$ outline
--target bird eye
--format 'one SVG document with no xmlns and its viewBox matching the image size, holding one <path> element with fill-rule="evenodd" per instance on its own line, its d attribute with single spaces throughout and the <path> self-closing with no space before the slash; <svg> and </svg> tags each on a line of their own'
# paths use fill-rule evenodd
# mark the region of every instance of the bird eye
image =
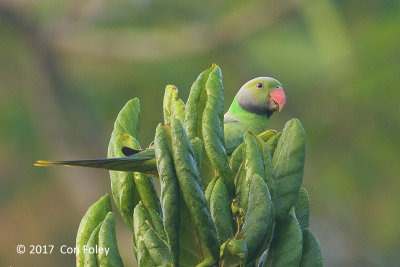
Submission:
<svg viewBox="0 0 400 267">
<path fill-rule="evenodd" d="M 259 82 L 256 84 L 256 85 L 257 88 L 261 88 L 265 85 L 263 83 Z"/>
</svg>

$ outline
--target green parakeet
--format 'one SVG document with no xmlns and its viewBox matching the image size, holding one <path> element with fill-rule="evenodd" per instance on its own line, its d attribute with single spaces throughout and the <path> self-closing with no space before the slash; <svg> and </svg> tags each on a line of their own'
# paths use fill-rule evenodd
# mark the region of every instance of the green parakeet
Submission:
<svg viewBox="0 0 400 267">
<path fill-rule="evenodd" d="M 243 142 L 244 133 L 250 130 L 256 134 L 259 134 L 269 129 L 269 119 L 274 111 L 281 111 L 286 101 L 286 98 L 280 82 L 275 79 L 268 77 L 260 77 L 251 80 L 244 84 L 238 92 L 233 101 L 228 111 L 224 116 L 224 130 L 225 144 L 228 154 L 232 153 L 237 146 Z"/>
<path fill-rule="evenodd" d="M 236 95 L 228 111 L 224 116 L 224 132 L 226 151 L 229 156 L 237 146 L 243 142 L 243 137 L 245 132 L 250 131 L 259 134 L 269 129 L 269 117 L 276 111 L 281 111 L 286 101 L 286 97 L 280 82 L 275 79 L 268 77 L 259 77 L 249 81 L 242 86 Z M 157 173 L 156 166 L 155 153 L 152 147 L 139 151 L 124 147 L 122 151 L 127 157 L 121 158 L 111 158 L 63 161 L 46 161 L 40 160 L 36 162 L 35 166 L 50 166 L 54 165 L 77 166 L 99 168 L 111 170 L 142 172 L 152 174 Z"/>
</svg>

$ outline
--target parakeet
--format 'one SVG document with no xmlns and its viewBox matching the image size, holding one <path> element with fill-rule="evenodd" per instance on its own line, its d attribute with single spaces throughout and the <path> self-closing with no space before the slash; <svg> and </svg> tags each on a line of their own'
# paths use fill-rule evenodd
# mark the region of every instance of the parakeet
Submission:
<svg viewBox="0 0 400 267">
<path fill-rule="evenodd" d="M 242 143 L 244 132 L 251 131 L 257 135 L 269 129 L 269 117 L 276 111 L 281 111 L 286 101 L 286 97 L 281 84 L 278 80 L 268 77 L 259 77 L 249 81 L 242 86 L 236 95 L 228 111 L 224 116 L 224 128 L 225 146 L 228 154 L 232 153 L 237 146 Z"/>
<path fill-rule="evenodd" d="M 286 97 L 281 84 L 278 80 L 268 77 L 259 77 L 249 81 L 242 86 L 236 95 L 228 111 L 224 116 L 224 134 L 226 151 L 229 156 L 233 152 L 235 148 L 243 142 L 243 137 L 245 132 L 250 131 L 259 134 L 269 129 L 269 117 L 276 111 L 281 111 L 286 101 Z M 152 174 L 156 173 L 156 165 L 154 149 L 150 148 L 139 151 L 124 147 L 122 151 L 127 157 L 121 158 L 111 158 L 63 161 L 44 161 L 40 160 L 35 163 L 36 166 L 49 166 L 54 165 L 77 166 L 99 168 L 121 171 L 129 171 L 142 172 Z"/>
</svg>

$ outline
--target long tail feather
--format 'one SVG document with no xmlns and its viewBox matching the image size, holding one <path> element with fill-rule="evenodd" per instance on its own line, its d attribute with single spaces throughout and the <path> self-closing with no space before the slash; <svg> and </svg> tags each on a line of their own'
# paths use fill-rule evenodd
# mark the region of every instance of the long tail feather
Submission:
<svg viewBox="0 0 400 267">
<path fill-rule="evenodd" d="M 57 161 L 51 161 L 39 160 L 33 165 L 38 166 L 52 166 L 56 165 L 73 166 L 89 167 L 96 168 L 100 168 L 109 170 L 124 171 L 140 172 L 149 173 L 153 173 L 156 169 L 156 165 L 155 158 L 147 156 L 147 157 L 142 156 L 140 157 L 130 156 L 132 157 L 116 158 L 111 158 L 89 159 L 79 160 Z"/>
<path fill-rule="evenodd" d="M 129 156 L 121 158 L 110 158 L 88 159 L 78 160 L 56 161 L 51 161 L 39 160 L 33 165 L 38 166 L 54 166 L 58 165 L 71 166 L 78 166 L 85 167 L 100 168 L 110 170 L 122 171 L 137 172 L 141 172 L 153 175 L 157 175 L 157 169 L 156 165 L 155 152 L 153 147 L 142 150 L 135 150 L 128 148 L 124 148 L 124 152 Z M 273 130 L 268 130 L 259 135 L 264 141 L 266 141 L 277 132 Z M 230 150 L 226 149 L 229 156 L 236 147 Z"/>
</svg>

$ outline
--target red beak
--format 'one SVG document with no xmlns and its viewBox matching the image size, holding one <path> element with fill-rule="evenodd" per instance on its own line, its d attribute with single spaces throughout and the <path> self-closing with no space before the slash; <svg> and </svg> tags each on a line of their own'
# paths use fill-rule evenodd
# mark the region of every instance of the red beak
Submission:
<svg viewBox="0 0 400 267">
<path fill-rule="evenodd" d="M 273 91 L 270 94 L 271 99 L 278 105 L 278 110 L 281 111 L 283 107 L 284 106 L 286 101 L 286 97 L 283 89 L 277 89 Z"/>
</svg>

